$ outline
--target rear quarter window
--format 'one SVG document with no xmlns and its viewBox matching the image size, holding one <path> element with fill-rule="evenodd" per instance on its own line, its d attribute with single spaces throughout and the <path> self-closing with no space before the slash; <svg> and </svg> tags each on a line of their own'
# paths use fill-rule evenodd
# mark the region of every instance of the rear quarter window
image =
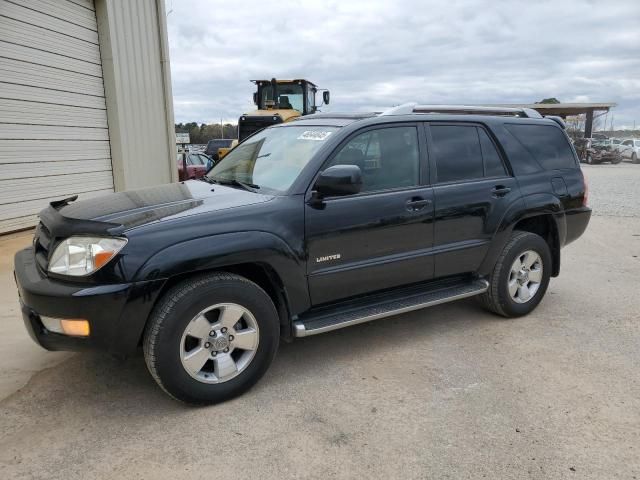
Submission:
<svg viewBox="0 0 640 480">
<path fill-rule="evenodd" d="M 541 167 L 548 170 L 576 168 L 577 164 L 574 155 L 567 138 L 563 132 L 557 127 L 548 125 L 529 125 L 505 124 L 506 129 L 522 146 Z"/>
</svg>

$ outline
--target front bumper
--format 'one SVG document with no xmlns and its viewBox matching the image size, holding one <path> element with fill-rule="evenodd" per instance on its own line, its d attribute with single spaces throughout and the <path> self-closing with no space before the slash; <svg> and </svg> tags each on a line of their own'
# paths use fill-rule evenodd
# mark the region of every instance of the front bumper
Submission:
<svg viewBox="0 0 640 480">
<path fill-rule="evenodd" d="M 49 350 L 105 350 L 118 355 L 126 355 L 133 352 L 138 345 L 147 319 L 165 281 L 164 279 L 143 282 L 105 285 L 82 285 L 48 278 L 37 267 L 33 248 L 26 248 L 15 255 L 15 276 L 25 325 L 30 335 L 36 343 Z M 73 337 L 49 331 L 44 327 L 40 316 L 59 318 L 80 318 L 88 320 L 90 325 L 90 335 L 86 337 Z"/>
</svg>

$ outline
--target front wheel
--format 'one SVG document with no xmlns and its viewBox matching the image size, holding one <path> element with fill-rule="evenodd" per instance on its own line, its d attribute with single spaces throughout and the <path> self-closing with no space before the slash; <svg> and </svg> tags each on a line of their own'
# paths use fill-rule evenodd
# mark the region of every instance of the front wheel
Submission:
<svg viewBox="0 0 640 480">
<path fill-rule="evenodd" d="M 144 338 L 143 346 L 147 367 L 159 386 L 176 399 L 195 404 L 213 404 L 232 398 L 246 391 L 260 379 L 271 363 L 277 350 L 279 341 L 279 319 L 274 305 L 267 293 L 254 283 L 243 277 L 227 273 L 215 273 L 190 279 L 173 287 L 162 297 L 151 314 Z"/>
<path fill-rule="evenodd" d="M 520 231 L 515 231 L 499 257 L 490 278 L 490 287 L 480 298 L 485 308 L 493 312 L 506 317 L 516 317 L 528 314 L 535 309 L 542 299 L 548 287 L 552 266 L 551 252 L 547 243 L 542 237 L 533 233 Z"/>
<path fill-rule="evenodd" d="M 631 159 L 632 163 L 636 164 L 639 163 L 638 158 L 636 154 L 637 153 L 633 153 L 631 157 Z"/>
<path fill-rule="evenodd" d="M 587 154 L 586 159 L 586 163 L 590 165 L 593 165 L 595 163 L 592 156 L 589 154 Z"/>
</svg>

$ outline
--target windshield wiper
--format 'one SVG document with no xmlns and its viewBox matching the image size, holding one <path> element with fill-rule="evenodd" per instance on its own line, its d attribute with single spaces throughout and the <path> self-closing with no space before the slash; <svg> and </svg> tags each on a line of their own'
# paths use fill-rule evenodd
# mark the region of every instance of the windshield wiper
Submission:
<svg viewBox="0 0 640 480">
<path fill-rule="evenodd" d="M 210 178 L 205 175 L 205 176 L 200 177 L 199 180 L 204 181 L 211 184 L 218 183 L 214 179 Z"/>
<path fill-rule="evenodd" d="M 259 189 L 260 187 L 259 185 L 247 182 L 243 182 L 235 179 L 208 178 L 212 181 L 222 185 L 234 186 L 238 186 L 246 190 L 250 191 L 254 191 L 254 189 Z"/>
</svg>

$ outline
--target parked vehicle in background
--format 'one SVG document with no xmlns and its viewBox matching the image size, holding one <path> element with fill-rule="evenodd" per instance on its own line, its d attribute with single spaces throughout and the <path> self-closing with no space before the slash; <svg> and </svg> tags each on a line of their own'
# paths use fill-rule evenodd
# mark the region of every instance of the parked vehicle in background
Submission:
<svg viewBox="0 0 640 480">
<path fill-rule="evenodd" d="M 610 139 L 612 147 L 614 150 L 619 152 L 622 141 L 622 139 L 616 138 L 612 138 Z"/>
<path fill-rule="evenodd" d="M 620 154 L 613 144 L 611 139 L 591 138 L 577 140 L 574 144 L 579 158 L 582 163 L 593 164 L 598 164 L 608 162 L 613 164 L 617 164 L 621 162 L 622 158 Z"/>
<path fill-rule="evenodd" d="M 179 177 L 180 181 L 200 178 L 206 174 L 209 169 L 216 163 L 208 156 L 204 154 L 192 153 L 186 152 L 186 175 L 184 171 L 184 163 L 183 154 L 179 153 L 177 155 L 177 160 Z"/>
<path fill-rule="evenodd" d="M 640 139 L 624 139 L 619 148 L 620 153 L 623 160 L 629 160 L 633 163 L 640 163 Z"/>
<path fill-rule="evenodd" d="M 218 151 L 221 148 L 230 148 L 235 139 L 213 139 L 209 140 L 205 149 L 204 153 L 209 156 L 213 159 L 214 163 L 219 160 Z"/>
<path fill-rule="evenodd" d="M 281 338 L 291 340 L 473 296 L 487 309 L 508 319 L 528 314 L 542 301 L 551 278 L 560 275 L 561 248 L 583 235 L 590 218 L 585 180 L 576 155 L 564 130 L 556 122 L 528 109 L 403 105 L 381 114 L 312 115 L 261 130 L 237 146 L 200 181 L 190 181 L 113 194 L 76 202 L 77 197 L 58 200 L 42 211 L 33 244 L 15 255 L 15 274 L 25 324 L 35 342 L 50 350 L 104 349 L 125 356 L 142 344 L 148 369 L 159 385 L 174 398 L 197 404 L 220 402 L 243 393 L 260 379 L 274 359 Z"/>
</svg>

